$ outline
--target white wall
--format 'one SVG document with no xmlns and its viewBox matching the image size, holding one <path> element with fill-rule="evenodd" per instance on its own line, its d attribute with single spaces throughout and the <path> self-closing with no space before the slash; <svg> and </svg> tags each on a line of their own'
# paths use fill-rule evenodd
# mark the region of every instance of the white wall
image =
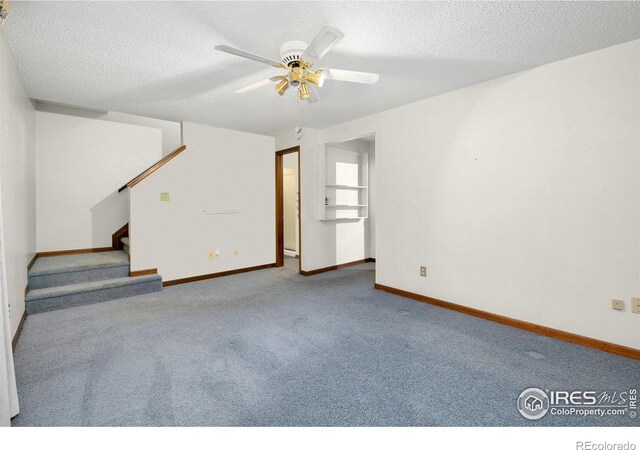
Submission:
<svg viewBox="0 0 640 450">
<path fill-rule="evenodd" d="M 70 116 L 81 117 L 103 121 L 140 126 L 159 130 L 161 134 L 161 139 L 162 155 L 165 156 L 181 146 L 181 123 L 133 115 L 111 111 L 101 111 L 64 105 L 42 101 L 36 101 L 36 107 L 37 111 L 47 112 Z"/>
<path fill-rule="evenodd" d="M 307 130 L 302 143 L 302 262 L 324 264 L 322 224 L 311 214 L 318 202 L 313 190 L 317 184 L 313 155 L 318 144 L 376 133 L 376 282 L 514 318 L 640 349 L 640 315 L 628 312 L 630 296 L 640 296 L 640 242 L 637 235 L 640 211 L 640 39 L 470 87 L 323 130 Z M 611 298 L 625 299 L 628 308 L 623 313 L 611 310 Z M 291 145 L 291 135 L 278 138 L 278 147 Z M 429 277 L 419 277 L 419 265 L 427 265 Z"/>
<path fill-rule="evenodd" d="M 27 283 L 27 265 L 36 252 L 36 204 L 35 181 L 35 154 L 36 116 L 34 107 L 28 99 L 23 88 L 15 65 L 4 35 L 0 32 L 0 180 L 2 191 L 1 199 L 2 203 L 7 279 L 10 309 L 11 328 L 12 336 L 16 333 L 19 322 L 24 310 L 24 294 Z"/>
<path fill-rule="evenodd" d="M 323 240 L 324 236 L 313 226 L 321 222 L 317 221 L 319 207 L 318 198 L 318 160 L 317 143 L 319 138 L 318 131 L 310 128 L 305 128 L 300 141 L 296 140 L 293 132 L 275 138 L 275 150 L 279 151 L 300 145 L 299 161 L 301 176 L 299 189 L 300 197 L 300 217 L 302 230 L 300 239 L 301 249 L 300 259 L 302 271 L 325 266 L 318 265 L 318 261 L 322 264 L 322 256 L 323 246 L 321 241 L 316 248 L 316 243 Z"/>
<path fill-rule="evenodd" d="M 183 140 L 188 149 L 149 177 L 131 189 L 131 216 L 130 229 L 132 270 L 156 268 L 165 281 L 273 263 L 275 259 L 275 193 L 274 138 L 260 135 L 188 123 L 183 123 Z M 241 208 L 238 214 L 206 215 L 202 209 L 230 209 Z M 159 201 L 162 192 L 170 193 L 170 202 Z M 220 250 L 220 255 L 215 255 L 216 248 Z"/>
<path fill-rule="evenodd" d="M 46 111 L 36 111 L 37 124 L 37 200 L 38 252 L 111 246 L 111 235 L 129 220 L 128 191 L 117 192 L 118 188 L 162 157 L 162 131 L 156 128 Z"/>
<path fill-rule="evenodd" d="M 369 220 L 322 221 L 318 220 L 323 199 L 320 187 L 324 182 L 320 177 L 319 165 L 326 145 L 348 149 L 360 152 L 368 152 L 370 148 L 369 143 L 356 139 L 371 133 L 350 134 L 340 135 L 306 128 L 300 141 L 296 141 L 293 132 L 276 138 L 276 150 L 289 148 L 300 144 L 301 186 L 302 253 L 301 258 L 303 272 L 364 259 L 373 256 L 370 247 L 371 238 Z"/>
<path fill-rule="evenodd" d="M 375 141 L 370 141 L 368 150 L 369 158 L 369 187 L 368 191 L 369 195 L 368 204 L 369 204 L 367 221 L 368 225 L 367 229 L 368 233 L 367 241 L 369 246 L 368 251 L 368 257 L 375 258 L 376 241 L 375 240 L 376 229 L 375 225 L 376 221 L 376 203 L 375 199 L 376 195 L 376 185 L 375 152 Z"/>
</svg>

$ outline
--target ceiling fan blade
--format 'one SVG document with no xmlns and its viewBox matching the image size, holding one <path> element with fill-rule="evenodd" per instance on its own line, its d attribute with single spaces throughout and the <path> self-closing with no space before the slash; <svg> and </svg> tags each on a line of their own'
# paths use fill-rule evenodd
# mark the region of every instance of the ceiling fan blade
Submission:
<svg viewBox="0 0 640 450">
<path fill-rule="evenodd" d="M 234 93 L 239 94 L 245 93 L 259 88 L 267 85 L 271 85 L 274 80 L 271 78 L 267 79 L 265 79 L 251 84 L 234 91 Z M 275 78 L 277 77 L 272 77 Z"/>
<path fill-rule="evenodd" d="M 280 68 L 284 67 L 281 62 L 268 58 L 257 55 L 238 49 L 224 45 L 219 45 L 214 48 L 219 51 L 231 54 L 248 59 L 256 61 L 276 67 Z"/>
<path fill-rule="evenodd" d="M 307 103 L 314 103 L 319 100 L 319 97 L 317 91 L 313 85 L 309 84 L 308 85 L 310 96 L 307 100 L 306 98 Z"/>
<path fill-rule="evenodd" d="M 375 84 L 379 78 L 379 74 L 335 69 L 323 69 L 323 75 L 324 79 L 369 84 Z"/>
<path fill-rule="evenodd" d="M 306 60 L 319 60 L 332 49 L 337 45 L 344 36 L 342 32 L 334 28 L 325 25 L 321 30 L 307 47 L 301 56 L 301 59 Z"/>
</svg>

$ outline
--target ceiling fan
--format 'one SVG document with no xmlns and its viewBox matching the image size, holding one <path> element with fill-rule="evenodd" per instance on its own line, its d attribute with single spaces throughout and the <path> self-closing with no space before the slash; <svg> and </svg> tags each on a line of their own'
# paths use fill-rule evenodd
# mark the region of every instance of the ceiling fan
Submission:
<svg viewBox="0 0 640 450">
<path fill-rule="evenodd" d="M 343 32 L 325 25 L 309 45 L 306 41 L 286 41 L 280 48 L 280 61 L 251 53 L 224 45 L 218 45 L 214 49 L 263 63 L 277 68 L 287 70 L 286 74 L 277 75 L 272 77 L 249 85 L 235 91 L 240 94 L 277 82 L 274 89 L 282 97 L 289 88 L 297 89 L 300 99 L 312 103 L 319 99 L 315 86 L 322 87 L 325 80 L 331 80 L 371 84 L 378 82 L 379 75 L 374 73 L 359 72 L 344 70 L 322 68 L 312 71 L 311 67 L 337 45 L 344 36 Z"/>
<path fill-rule="evenodd" d="M 9 5 L 9 0 L 0 0 L 0 28 L 5 23 L 9 12 L 9 8 L 10 4 Z"/>
</svg>

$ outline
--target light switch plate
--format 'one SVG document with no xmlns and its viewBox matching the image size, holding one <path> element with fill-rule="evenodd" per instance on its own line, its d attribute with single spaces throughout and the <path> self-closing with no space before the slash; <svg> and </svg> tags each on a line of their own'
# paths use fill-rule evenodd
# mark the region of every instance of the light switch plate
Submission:
<svg viewBox="0 0 640 450">
<path fill-rule="evenodd" d="M 617 310 L 623 310 L 624 308 L 624 303 L 622 300 L 616 299 L 612 299 L 612 309 Z"/>
<path fill-rule="evenodd" d="M 160 201 L 164 201 L 166 202 L 170 201 L 170 193 L 166 192 L 162 192 L 161 194 L 160 192 Z"/>
</svg>

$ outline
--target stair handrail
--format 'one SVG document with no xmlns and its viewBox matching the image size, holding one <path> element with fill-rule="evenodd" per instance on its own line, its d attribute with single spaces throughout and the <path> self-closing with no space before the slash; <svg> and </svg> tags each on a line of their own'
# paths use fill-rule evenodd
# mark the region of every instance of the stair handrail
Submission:
<svg viewBox="0 0 640 450">
<path fill-rule="evenodd" d="M 154 164 L 132 179 L 127 183 L 117 190 L 120 192 L 127 188 L 131 188 L 140 182 L 181 153 L 187 148 L 186 145 L 182 145 L 182 146 L 178 148 L 164 157 Z"/>
</svg>

